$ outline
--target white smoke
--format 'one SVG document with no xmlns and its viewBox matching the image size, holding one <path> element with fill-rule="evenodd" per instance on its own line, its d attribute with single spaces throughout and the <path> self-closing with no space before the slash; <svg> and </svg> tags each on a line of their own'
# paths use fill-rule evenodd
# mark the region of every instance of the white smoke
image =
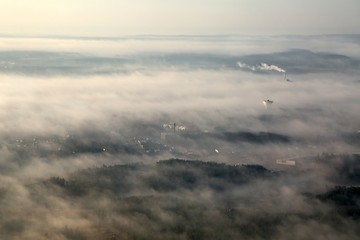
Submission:
<svg viewBox="0 0 360 240">
<path fill-rule="evenodd" d="M 283 69 L 275 65 L 269 65 L 265 63 L 261 63 L 260 66 L 257 66 L 259 70 L 268 71 L 276 71 L 282 73 L 283 73 L 287 72 Z"/>
<path fill-rule="evenodd" d="M 256 70 L 256 67 L 254 66 L 250 66 L 244 63 L 240 62 L 237 63 L 240 68 L 245 69 L 251 70 L 254 71 Z"/>
<path fill-rule="evenodd" d="M 238 61 L 238 66 L 242 69 L 254 71 L 276 71 L 282 73 L 286 73 L 286 71 L 280 67 L 275 65 L 269 65 L 265 63 L 261 63 L 260 65 L 252 66 L 249 65 L 245 63 L 239 62 Z"/>
</svg>

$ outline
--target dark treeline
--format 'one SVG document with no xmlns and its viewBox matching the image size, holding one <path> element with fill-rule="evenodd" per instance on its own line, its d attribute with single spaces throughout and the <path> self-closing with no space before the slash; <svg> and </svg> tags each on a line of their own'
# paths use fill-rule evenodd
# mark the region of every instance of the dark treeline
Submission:
<svg viewBox="0 0 360 240">
<path fill-rule="evenodd" d="M 286 184 L 296 181 L 296 174 L 292 177 L 285 173 L 271 171 L 259 165 L 231 165 L 209 162 L 175 159 L 170 159 L 151 165 L 141 163 L 98 167 L 77 171 L 67 178 L 53 177 L 43 183 L 31 186 L 32 197 L 38 200 L 44 198 L 43 194 L 54 196 L 74 206 L 82 206 L 76 209 L 91 221 L 92 228 L 81 228 L 69 225 L 61 231 L 65 239 L 286 239 L 291 238 L 299 240 L 301 235 L 311 239 L 326 236 L 328 231 L 342 239 L 352 239 L 359 234 L 359 188 L 354 186 L 336 186 L 319 193 L 299 192 L 295 189 L 290 190 Z M 358 156 L 341 156 L 343 166 L 359 161 Z M 312 228 L 311 223 L 319 227 L 318 233 Z M 324 154 L 319 157 L 319 162 L 328 156 Z M 339 168 L 340 173 L 344 174 L 343 170 Z M 293 233 L 287 230 L 294 229 Z"/>
<path fill-rule="evenodd" d="M 253 180 L 264 179 L 270 179 L 277 176 L 278 174 L 259 165 L 243 165 L 235 166 L 210 162 L 195 161 L 191 160 L 171 159 L 164 161 L 159 161 L 155 166 L 151 166 L 142 164 L 136 164 L 105 166 L 80 171 L 75 173 L 68 179 L 57 177 L 50 178 L 49 182 L 60 186 L 66 190 L 68 194 L 78 196 L 95 191 L 104 192 L 108 191 L 117 195 L 122 195 L 125 193 L 130 193 L 136 189 L 133 188 L 141 188 L 154 190 L 160 192 L 173 192 L 182 189 L 189 189 L 193 190 L 197 188 L 203 189 L 208 188 L 217 191 L 223 191 L 249 182 Z M 134 184 L 134 179 L 138 182 L 140 184 Z"/>
</svg>

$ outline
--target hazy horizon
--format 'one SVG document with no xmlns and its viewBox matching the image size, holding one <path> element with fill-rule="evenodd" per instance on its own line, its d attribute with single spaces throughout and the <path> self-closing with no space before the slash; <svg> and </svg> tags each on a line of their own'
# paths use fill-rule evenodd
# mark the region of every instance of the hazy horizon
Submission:
<svg viewBox="0 0 360 240">
<path fill-rule="evenodd" d="M 196 2 L 187 0 L 179 2 L 158 0 L 150 2 L 144 0 L 134 1 L 107 1 L 106 4 L 98 0 L 89 1 L 81 0 L 60 2 L 43 0 L 30 0 L 25 2 L 4 0 L 2 4 L 3 13 L 0 17 L 0 33 L 11 34 L 42 35 L 49 35 L 113 36 L 141 34 L 256 34 L 266 35 L 281 34 L 344 34 L 359 33 L 360 25 L 360 18 L 358 12 L 360 8 L 360 4 L 357 0 L 333 1 L 320 0 L 312 1 L 277 0 L 269 2 L 258 0 L 254 1 L 246 0 L 228 0 L 224 1 L 214 0 L 207 1 L 201 0 Z"/>
</svg>

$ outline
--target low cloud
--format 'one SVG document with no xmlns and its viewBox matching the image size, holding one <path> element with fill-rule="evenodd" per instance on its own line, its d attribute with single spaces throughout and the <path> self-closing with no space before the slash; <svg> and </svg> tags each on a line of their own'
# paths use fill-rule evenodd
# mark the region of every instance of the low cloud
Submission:
<svg viewBox="0 0 360 240">
<path fill-rule="evenodd" d="M 357 41 L 343 40 L 345 51 L 334 54 L 327 44 L 319 46 L 313 42 L 333 42 L 335 37 L 313 39 L 307 50 L 289 50 L 292 37 L 287 37 L 285 47 L 276 43 L 286 40 L 270 38 L 270 44 L 265 46 L 266 39 L 249 38 L 238 41 L 241 37 L 182 38 L 178 36 L 173 39 L 72 39 L 42 40 L 43 46 L 36 40 L 23 47 L 16 47 L 12 39 L 2 40 L 2 44 L 13 47 L 0 52 L 1 81 L 0 88 L 0 200 L 4 217 L 0 219 L 0 237 L 17 239 L 88 239 L 153 236 L 205 239 L 211 236 L 256 239 L 271 236 L 275 239 L 315 236 L 321 238 L 330 232 L 334 237 L 348 239 L 356 235 L 358 227 L 355 216 L 347 213 L 343 207 L 318 196 L 328 196 L 337 185 L 358 185 L 356 171 L 358 167 L 359 119 L 358 60 L 346 50 Z M 126 51 L 118 47 L 153 41 L 149 46 L 135 47 Z M 284 81 L 282 72 L 290 73 L 291 83 Z M 307 47 L 301 38 L 297 38 L 296 47 Z M 177 158 L 202 161 L 158 161 Z M 263 100 L 273 101 L 271 105 L 264 109 Z M 232 53 L 241 43 L 246 43 L 237 53 Z M 58 52 L 49 42 L 61 45 Z M 194 49 L 205 41 L 205 46 L 198 51 Z M 102 54 L 100 50 L 103 43 L 108 51 Z M 182 42 L 180 50 L 173 47 Z M 256 44 L 261 45 L 260 50 L 254 50 Z M 221 51 L 229 43 L 229 50 Z M 82 49 L 79 43 L 87 42 Z M 340 230 L 333 223 L 340 223 Z M 98 48 L 92 51 L 94 43 Z"/>
</svg>

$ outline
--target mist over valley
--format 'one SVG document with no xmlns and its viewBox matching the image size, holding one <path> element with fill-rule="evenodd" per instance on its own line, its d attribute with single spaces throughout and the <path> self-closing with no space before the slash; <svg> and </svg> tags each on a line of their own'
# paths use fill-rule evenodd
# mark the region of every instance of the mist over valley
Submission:
<svg viewBox="0 0 360 240">
<path fill-rule="evenodd" d="M 0 203 L 0 239 L 358 239 L 360 210 L 360 113 L 359 96 L 360 36 L 345 35 L 277 36 L 224 35 L 142 35 L 108 38 L 76 37 L 0 37 Z"/>
</svg>

